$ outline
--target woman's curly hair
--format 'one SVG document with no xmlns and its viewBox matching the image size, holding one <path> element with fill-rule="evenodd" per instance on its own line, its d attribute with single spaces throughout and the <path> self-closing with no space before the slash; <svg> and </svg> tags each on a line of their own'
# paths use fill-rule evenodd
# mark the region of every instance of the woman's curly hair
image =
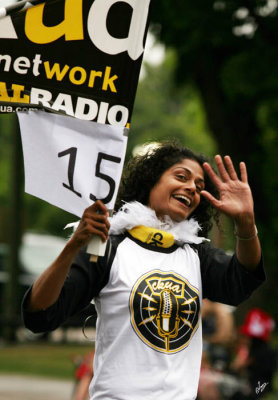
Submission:
<svg viewBox="0 0 278 400">
<path fill-rule="evenodd" d="M 180 145 L 177 141 L 166 141 L 160 143 L 157 147 L 153 147 L 142 155 L 138 155 L 132 158 L 125 166 L 115 207 L 115 212 L 120 209 L 124 202 L 138 201 L 144 205 L 148 205 L 150 192 L 165 171 L 175 164 L 185 159 L 189 159 L 197 161 L 203 169 L 204 173 L 205 186 L 208 191 L 215 196 L 217 196 L 216 188 L 208 177 L 203 168 L 203 163 L 208 160 L 205 156 L 195 153 L 189 149 Z M 202 229 L 201 235 L 206 237 L 212 226 L 212 218 L 218 223 L 218 213 L 202 195 L 198 206 L 190 216 L 196 218 Z"/>
</svg>

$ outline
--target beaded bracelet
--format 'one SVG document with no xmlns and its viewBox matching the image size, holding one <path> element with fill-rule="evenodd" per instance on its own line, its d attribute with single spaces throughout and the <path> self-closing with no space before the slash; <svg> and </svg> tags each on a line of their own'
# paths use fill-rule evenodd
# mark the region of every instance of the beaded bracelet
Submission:
<svg viewBox="0 0 278 400">
<path fill-rule="evenodd" d="M 258 231 L 256 225 L 255 226 L 255 234 L 253 236 L 249 237 L 248 238 L 239 236 L 235 230 L 234 233 L 234 234 L 238 240 L 247 241 L 249 241 L 253 239 L 257 236 L 258 236 Z"/>
</svg>

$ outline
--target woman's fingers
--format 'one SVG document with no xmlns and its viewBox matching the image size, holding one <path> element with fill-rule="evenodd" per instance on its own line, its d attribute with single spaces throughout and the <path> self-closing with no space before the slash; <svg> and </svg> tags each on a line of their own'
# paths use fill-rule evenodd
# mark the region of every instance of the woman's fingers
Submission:
<svg viewBox="0 0 278 400">
<path fill-rule="evenodd" d="M 217 199 L 208 192 L 209 191 L 203 190 L 201 191 L 201 195 L 205 197 L 212 205 L 213 206 L 216 208 L 220 207 L 219 206 L 219 200 Z"/>
<path fill-rule="evenodd" d="M 91 231 L 92 236 L 93 235 L 96 235 L 100 237 L 101 238 L 103 242 L 107 241 L 108 237 L 108 231 L 104 229 L 101 228 L 103 227 L 97 228 L 99 227 L 94 226 Z"/>
<path fill-rule="evenodd" d="M 223 181 L 226 182 L 231 179 L 226 169 L 221 156 L 220 155 L 216 155 L 215 157 L 215 161 L 220 175 Z"/>
<path fill-rule="evenodd" d="M 228 170 L 229 177 L 233 180 L 237 180 L 238 178 L 237 174 L 234 167 L 233 163 L 230 157 L 231 156 L 225 156 L 224 158 L 226 166 L 227 172 Z"/>
<path fill-rule="evenodd" d="M 78 241 L 83 241 L 85 245 L 93 235 L 97 235 L 104 241 L 108 240 L 108 235 L 110 227 L 110 223 L 108 219 L 109 213 L 105 205 L 98 199 L 94 204 L 87 208 L 84 212 L 77 230 L 76 229 L 75 236 Z"/>
<path fill-rule="evenodd" d="M 230 156 L 225 156 L 223 160 L 220 155 L 216 155 L 215 159 L 220 177 L 216 174 L 208 163 L 204 163 L 204 169 L 213 183 L 214 183 L 219 193 L 219 200 L 214 197 L 205 190 L 200 193 L 216 208 L 227 215 L 235 219 L 240 215 L 253 213 L 253 203 L 252 194 L 248 182 L 247 171 L 245 163 L 241 162 L 239 165 L 240 175 L 237 174 Z"/>
<path fill-rule="evenodd" d="M 215 173 L 209 163 L 204 163 L 203 165 L 207 173 L 216 186 L 219 186 L 223 182 L 227 183 L 231 180 L 235 181 L 238 180 L 238 176 L 231 158 L 229 155 L 224 156 L 224 162 L 220 155 L 216 155 L 215 158 L 216 165 L 219 172 L 220 177 Z M 247 182 L 247 172 L 246 168 L 245 163 L 241 162 L 240 165 L 241 178 L 242 182 Z"/>
<path fill-rule="evenodd" d="M 104 214 L 100 214 L 94 213 L 96 214 L 87 214 L 82 217 L 82 220 L 87 222 L 89 224 L 95 222 L 93 221 L 100 223 L 105 224 L 108 230 L 110 228 L 110 224 L 108 219 L 108 215 Z"/>
<path fill-rule="evenodd" d="M 240 168 L 241 178 L 242 182 L 248 183 L 248 177 L 246 165 L 244 162 L 240 162 Z"/>
<path fill-rule="evenodd" d="M 220 186 L 222 182 L 218 175 L 214 172 L 210 164 L 206 162 L 203 165 L 204 168 L 211 181 L 215 184 L 216 187 L 218 187 Z"/>
<path fill-rule="evenodd" d="M 110 226 L 109 221 L 100 221 L 88 219 L 85 219 L 84 222 L 86 226 L 86 227 L 84 228 L 88 230 L 88 233 L 94 232 L 94 230 L 102 231 L 105 235 L 106 236 L 108 237 L 108 234 Z"/>
<path fill-rule="evenodd" d="M 101 200 L 98 200 L 90 206 L 85 210 L 83 215 L 90 214 L 95 214 L 95 213 L 99 214 L 103 214 L 108 216 L 109 214 L 107 207 L 103 204 Z"/>
</svg>

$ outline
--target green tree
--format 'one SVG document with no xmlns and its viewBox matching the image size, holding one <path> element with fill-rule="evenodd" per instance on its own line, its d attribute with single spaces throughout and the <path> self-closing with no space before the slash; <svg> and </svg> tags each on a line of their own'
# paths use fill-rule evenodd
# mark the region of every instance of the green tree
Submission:
<svg viewBox="0 0 278 400">
<path fill-rule="evenodd" d="M 135 103 L 128 145 L 128 157 L 136 145 L 139 145 L 146 142 L 163 140 L 175 137 L 187 146 L 210 156 L 215 155 L 216 147 L 215 142 L 208 128 L 205 112 L 198 93 L 192 85 L 187 85 L 177 89 L 174 80 L 174 73 L 177 63 L 177 58 L 174 52 L 169 50 L 166 54 L 165 58 L 161 65 L 157 66 L 152 66 L 146 63 L 144 64 L 145 76 L 139 83 Z"/>
<path fill-rule="evenodd" d="M 274 175 L 278 168 L 277 123 L 277 99 L 278 79 L 277 75 L 278 53 L 278 27 L 277 4 L 266 0 L 198 0 L 194 1 L 180 0 L 173 2 L 169 0 L 153 0 L 151 12 L 151 23 L 161 26 L 160 39 L 166 46 L 175 49 L 178 59 L 176 74 L 176 82 L 179 86 L 190 83 L 196 87 L 201 96 L 209 126 L 222 154 L 230 154 L 236 162 L 243 160 L 247 162 L 250 182 L 254 196 L 258 227 L 265 251 L 266 263 L 270 278 L 263 292 L 265 308 L 277 314 L 276 308 L 277 296 L 274 286 L 277 279 L 277 270 L 278 258 L 276 248 L 278 209 L 276 198 L 277 180 Z M 267 294 L 271 290 L 271 300 Z"/>
</svg>

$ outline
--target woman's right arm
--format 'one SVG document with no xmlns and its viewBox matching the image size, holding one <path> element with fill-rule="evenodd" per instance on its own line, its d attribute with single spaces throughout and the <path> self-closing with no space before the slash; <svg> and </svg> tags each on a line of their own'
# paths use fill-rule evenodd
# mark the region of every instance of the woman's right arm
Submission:
<svg viewBox="0 0 278 400">
<path fill-rule="evenodd" d="M 99 200 L 85 210 L 78 226 L 72 237 L 67 243 L 65 247 L 57 258 L 39 277 L 35 282 L 33 286 L 27 302 L 25 308 L 27 312 L 33 312 L 47 309 L 56 302 L 60 294 L 69 271 L 74 260 L 77 255 L 84 246 L 88 244 L 89 240 L 95 235 L 99 236 L 103 241 L 107 240 L 110 225 L 108 219 L 108 211 L 104 204 Z"/>
</svg>

